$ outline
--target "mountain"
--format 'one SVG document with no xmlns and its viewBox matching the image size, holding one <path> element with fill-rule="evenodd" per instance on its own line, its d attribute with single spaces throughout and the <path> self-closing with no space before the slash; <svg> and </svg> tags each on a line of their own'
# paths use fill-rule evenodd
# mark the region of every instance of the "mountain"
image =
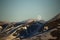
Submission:
<svg viewBox="0 0 60 40">
<path fill-rule="evenodd" d="M 58 14 L 54 17 L 47 22 L 49 22 L 59 19 L 60 19 L 60 13 Z"/>
</svg>

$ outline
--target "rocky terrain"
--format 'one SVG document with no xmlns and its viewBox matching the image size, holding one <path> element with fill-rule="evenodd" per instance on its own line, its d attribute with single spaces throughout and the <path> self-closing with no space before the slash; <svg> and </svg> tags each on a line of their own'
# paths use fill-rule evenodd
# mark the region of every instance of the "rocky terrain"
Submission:
<svg viewBox="0 0 60 40">
<path fill-rule="evenodd" d="M 55 28 L 51 30 L 41 34 L 36 35 L 30 38 L 22 39 L 18 38 L 14 38 L 17 36 L 13 36 L 13 34 L 8 35 L 10 36 L 3 36 L 7 34 L 3 33 L 3 34 L 0 33 L 0 40 L 60 40 L 60 14 L 56 15 L 58 16 L 54 16 L 56 17 L 47 22 L 45 26 L 48 26 L 48 28 Z M 5 24 L 9 25 L 10 28 L 12 26 L 11 23 L 7 22 L 2 22 L 1 20 L 0 25 L 0 31 L 1 33 L 2 27 L 2 25 Z M 53 22 L 51 22 L 52 20 Z M 13 24 L 15 24 L 14 22 Z M 57 19 L 58 20 L 56 20 L 56 19 Z M 14 26 L 13 25 L 13 27 L 14 27 Z M 55 21 L 54 21 L 54 20 L 55 20 Z"/>
</svg>

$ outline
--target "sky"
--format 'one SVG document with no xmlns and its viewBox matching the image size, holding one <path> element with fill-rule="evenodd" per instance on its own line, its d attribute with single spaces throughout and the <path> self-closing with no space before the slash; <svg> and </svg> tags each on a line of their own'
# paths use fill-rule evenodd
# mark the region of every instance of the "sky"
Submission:
<svg viewBox="0 0 60 40">
<path fill-rule="evenodd" d="M 56 15 L 60 12 L 60 0 L 0 0 L 0 21 L 4 21 L 17 22 L 25 20 L 32 18 L 36 18 L 37 16 L 41 16 L 42 19 L 47 21 L 54 17 Z"/>
</svg>

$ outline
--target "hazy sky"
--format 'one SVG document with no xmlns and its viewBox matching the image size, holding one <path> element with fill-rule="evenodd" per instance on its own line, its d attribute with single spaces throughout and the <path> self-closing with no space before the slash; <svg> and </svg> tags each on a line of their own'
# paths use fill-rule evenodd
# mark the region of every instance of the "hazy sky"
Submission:
<svg viewBox="0 0 60 40">
<path fill-rule="evenodd" d="M 43 18 L 41 19 L 48 20 L 50 19 L 59 13 L 60 9 L 59 6 L 60 8 L 60 0 L 0 0 L 0 21 L 6 21 L 7 20 L 12 22 L 15 21 L 21 21 L 31 18 L 35 18 L 39 15 Z"/>
</svg>

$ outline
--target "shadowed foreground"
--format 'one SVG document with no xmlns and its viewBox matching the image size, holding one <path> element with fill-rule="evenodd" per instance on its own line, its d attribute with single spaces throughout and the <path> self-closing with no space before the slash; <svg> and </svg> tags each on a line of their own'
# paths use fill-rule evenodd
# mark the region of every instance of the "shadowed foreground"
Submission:
<svg viewBox="0 0 60 40">
<path fill-rule="evenodd" d="M 9 23 L 9 22 L 0 22 L 0 40 L 60 40 L 60 14 L 56 16 L 55 17 L 47 22 L 46 22 L 47 23 L 43 22 L 44 25 L 42 27 L 41 24 L 42 22 L 40 21 L 39 22 L 36 22 L 32 20 L 31 21 L 29 21 L 24 24 L 24 23 L 22 23 L 20 22 L 20 23 Z M 24 35 L 26 31 L 28 31 L 29 32 L 29 36 Z M 40 27 L 40 28 L 43 27 L 43 30 L 41 29 L 37 31 L 35 30 L 36 29 Z M 23 39 L 19 38 L 21 37 L 21 35 L 25 37 L 28 37 Z M 23 29 L 26 30 L 26 31 L 23 31 L 23 34 L 21 34 Z M 38 35 L 35 35 L 35 36 L 33 34 L 38 33 Z M 44 32 L 45 32 L 40 34 L 38 32 Z M 20 25 L 23 24 L 21 27 L 17 25 Z M 34 31 L 33 30 L 35 30 L 37 32 L 33 33 Z M 26 27 L 28 27 L 29 29 L 28 30 L 26 30 L 27 28 Z M 21 35 L 18 35 L 17 33 L 20 33 Z M 45 30 L 48 30 L 48 31 L 44 32 Z M 28 31 L 30 28 L 31 32 L 30 31 Z M 16 29 L 19 31 L 16 31 Z M 38 24 L 40 22 L 40 24 Z M 33 26 L 32 24 L 34 24 Z M 15 30 L 14 28 L 16 28 Z M 29 37 L 31 35 L 31 37 Z M 36 25 L 36 28 L 35 28 Z M 4 25 L 4 24 L 6 24 Z M 19 28 L 21 28 L 19 29 Z M 13 32 L 13 31 L 15 31 Z M 32 32 L 32 34 L 31 33 Z M 45 23 L 45 24 L 44 23 Z M 7 25 L 8 25 L 8 26 Z M 30 25 L 30 26 L 29 26 Z M 31 27 L 30 26 L 31 26 Z M 18 28 L 18 29 L 17 28 Z M 34 28 L 34 29 L 33 28 Z M 14 29 L 14 30 L 13 29 Z M 13 30 L 13 31 L 12 31 Z M 21 30 L 21 31 L 20 30 Z M 21 33 L 20 32 L 21 32 Z M 33 36 L 32 35 L 33 35 Z M 16 37 L 17 36 L 17 37 Z"/>
</svg>

